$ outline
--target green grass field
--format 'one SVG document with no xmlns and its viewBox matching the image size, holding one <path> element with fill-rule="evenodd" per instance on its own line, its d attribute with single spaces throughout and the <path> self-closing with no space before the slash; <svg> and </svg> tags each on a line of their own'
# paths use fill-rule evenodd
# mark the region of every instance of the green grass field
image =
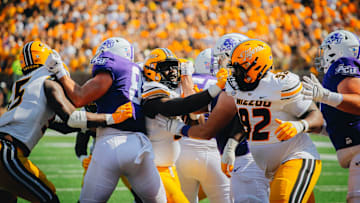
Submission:
<svg viewBox="0 0 360 203">
<path fill-rule="evenodd" d="M 80 161 L 76 158 L 74 150 L 75 136 L 61 136 L 53 131 L 48 130 L 45 137 L 42 138 L 31 154 L 29 159 L 39 167 L 55 185 L 57 189 L 57 193 L 62 203 L 72 203 L 77 202 L 80 193 L 83 170 Z M 316 202 L 323 203 L 331 203 L 346 202 L 347 184 L 348 170 L 342 169 L 337 162 L 335 152 L 330 142 L 328 137 L 313 135 L 312 138 L 316 145 L 323 161 L 321 176 L 315 188 L 315 194 Z M 133 202 L 132 196 L 128 189 L 120 181 L 109 202 L 121 202 L 128 203 Z M 207 199 L 200 202 L 203 203 L 208 203 Z M 23 200 L 19 200 L 20 203 L 28 201 Z"/>
</svg>

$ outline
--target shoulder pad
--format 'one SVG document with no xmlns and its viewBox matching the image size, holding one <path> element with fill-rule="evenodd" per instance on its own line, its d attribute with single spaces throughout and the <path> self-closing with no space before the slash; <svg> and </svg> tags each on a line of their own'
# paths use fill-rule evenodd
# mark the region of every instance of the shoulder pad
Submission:
<svg viewBox="0 0 360 203">
<path fill-rule="evenodd" d="M 144 99 L 150 99 L 158 97 L 168 97 L 170 96 L 170 92 L 169 88 L 162 84 L 157 82 L 152 81 L 150 82 L 145 82 L 143 86 L 143 90 L 142 97 Z"/>
<path fill-rule="evenodd" d="M 281 72 L 274 75 L 274 76 L 277 80 L 280 86 L 281 96 L 281 100 L 294 98 L 295 97 L 301 93 L 302 88 L 302 84 L 300 80 L 298 75 L 295 74 L 288 71 L 284 71 L 286 72 Z"/>
</svg>

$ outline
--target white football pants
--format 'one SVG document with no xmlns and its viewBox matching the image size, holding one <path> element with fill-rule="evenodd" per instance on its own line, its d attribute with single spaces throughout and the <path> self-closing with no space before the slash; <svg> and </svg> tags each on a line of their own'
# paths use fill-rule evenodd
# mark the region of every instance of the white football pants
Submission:
<svg viewBox="0 0 360 203">
<path fill-rule="evenodd" d="M 153 161 L 153 154 L 150 141 L 144 134 L 137 132 L 127 132 L 121 131 L 111 128 L 103 128 L 98 131 L 95 146 L 90 164 L 84 179 L 83 187 L 80 196 L 80 203 L 92 202 L 106 202 L 109 198 L 117 185 L 119 179 L 121 175 L 126 176 L 136 194 L 141 198 L 143 202 L 158 203 L 166 203 L 166 195 L 165 190 L 156 167 Z"/>
<path fill-rule="evenodd" d="M 231 174 L 232 175 L 231 180 L 231 190 L 233 198 L 235 203 L 264 203 L 269 202 L 269 179 L 266 178 L 264 171 L 259 168 L 256 164 L 250 152 L 248 154 L 236 157 L 233 170 Z"/>
<path fill-rule="evenodd" d="M 221 160 L 215 139 L 207 140 L 201 140 L 188 138 L 184 138 L 179 141 L 181 145 L 181 153 L 176 163 L 176 165 L 182 189 L 185 195 L 191 203 L 198 203 L 198 197 L 199 185 L 201 185 L 208 198 L 211 203 L 227 203 L 231 202 L 230 187 L 230 181 L 222 171 L 221 168 Z"/>
</svg>

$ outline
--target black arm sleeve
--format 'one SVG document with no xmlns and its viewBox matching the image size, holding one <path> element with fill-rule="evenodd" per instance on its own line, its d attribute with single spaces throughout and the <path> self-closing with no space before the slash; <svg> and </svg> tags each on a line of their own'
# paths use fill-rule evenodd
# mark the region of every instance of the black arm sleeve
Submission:
<svg viewBox="0 0 360 203">
<path fill-rule="evenodd" d="M 75 152 L 77 157 L 80 157 L 82 155 L 87 155 L 87 148 L 89 140 L 91 135 L 90 135 L 87 130 L 86 132 L 78 132 L 76 136 Z"/>
<path fill-rule="evenodd" d="M 66 123 L 52 122 L 50 122 L 49 127 L 51 129 L 55 130 L 64 134 L 72 133 L 73 132 L 77 132 L 81 130 L 80 128 L 73 128 L 69 127 Z"/>
<path fill-rule="evenodd" d="M 239 140 L 237 141 L 242 142 L 245 138 L 247 139 L 245 131 L 243 126 L 240 121 L 238 114 L 237 113 L 229 124 L 228 126 L 231 126 L 230 137 L 230 138 L 234 138 L 237 134 L 241 134 L 241 136 Z"/>
<path fill-rule="evenodd" d="M 158 114 L 161 114 L 167 117 L 172 116 L 176 116 L 185 115 L 192 112 L 196 111 L 209 104 L 213 98 L 209 95 L 208 91 L 204 91 L 197 93 L 184 98 L 177 98 L 166 100 L 162 97 L 153 99 L 145 100 L 143 102 L 143 110 L 146 116 L 153 118 Z"/>
</svg>

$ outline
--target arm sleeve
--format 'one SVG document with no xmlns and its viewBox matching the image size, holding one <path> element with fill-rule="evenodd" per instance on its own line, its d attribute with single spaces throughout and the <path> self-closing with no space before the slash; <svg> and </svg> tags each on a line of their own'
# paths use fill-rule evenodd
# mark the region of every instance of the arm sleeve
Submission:
<svg viewBox="0 0 360 203">
<path fill-rule="evenodd" d="M 56 122 L 52 121 L 54 122 L 50 122 L 49 127 L 51 129 L 55 130 L 64 134 L 72 133 L 73 132 L 78 132 L 82 130 L 79 128 L 73 128 L 69 127 L 66 123 Z"/>
<path fill-rule="evenodd" d="M 164 99 L 164 97 L 160 97 L 146 100 L 143 100 L 143 110 L 146 116 L 153 118 L 158 114 L 161 114 L 167 117 L 172 116 L 176 116 L 185 115 L 192 112 L 196 111 L 209 104 L 212 100 L 212 98 L 208 92 L 209 91 L 202 91 L 204 92 L 197 93 L 184 98 Z"/>
<path fill-rule="evenodd" d="M 87 155 L 87 147 L 90 137 L 86 132 L 78 132 L 76 136 L 75 151 L 77 157 L 80 157 L 82 155 Z"/>
</svg>

